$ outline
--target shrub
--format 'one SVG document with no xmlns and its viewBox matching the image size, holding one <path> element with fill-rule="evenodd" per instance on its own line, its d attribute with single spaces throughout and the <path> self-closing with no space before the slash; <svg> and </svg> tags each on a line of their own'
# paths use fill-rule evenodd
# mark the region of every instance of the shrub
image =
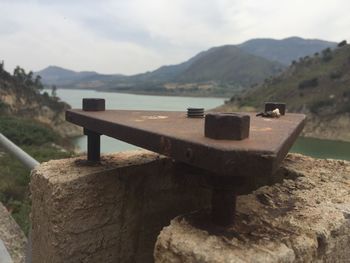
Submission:
<svg viewBox="0 0 350 263">
<path fill-rule="evenodd" d="M 350 97 L 350 90 L 348 91 L 344 91 L 342 95 L 343 95 L 344 98 Z"/>
<path fill-rule="evenodd" d="M 338 71 L 335 71 L 330 73 L 330 78 L 333 79 L 338 79 L 342 77 L 342 72 Z"/>
<path fill-rule="evenodd" d="M 0 132 L 2 133 L 16 144 L 19 145 L 40 145 L 44 144 L 48 142 L 53 142 L 57 141 L 58 137 L 54 132 L 47 128 L 32 121 L 19 118 L 9 117 L 0 117 Z"/>
<path fill-rule="evenodd" d="M 318 86 L 318 78 L 314 78 L 306 80 L 305 80 L 299 83 L 298 88 L 301 89 L 313 88 Z"/>
<path fill-rule="evenodd" d="M 337 46 L 339 47 L 343 47 L 343 46 L 347 45 L 347 41 L 345 40 L 341 41 L 340 44 L 339 42 Z"/>
<path fill-rule="evenodd" d="M 327 48 L 323 50 L 322 53 L 322 59 L 324 62 L 328 62 L 329 61 L 333 58 L 332 56 L 332 52 L 330 48 Z"/>
<path fill-rule="evenodd" d="M 334 103 L 334 101 L 332 100 L 322 100 L 324 101 L 319 101 L 315 102 L 311 105 L 310 110 L 311 112 L 317 114 L 315 113 L 319 113 L 319 110 L 322 108 L 328 107 L 333 105 Z"/>
<path fill-rule="evenodd" d="M 4 102 L 1 100 L 0 101 L 0 112 L 2 112 L 6 111 L 6 110 L 8 107 L 8 105 Z"/>
</svg>

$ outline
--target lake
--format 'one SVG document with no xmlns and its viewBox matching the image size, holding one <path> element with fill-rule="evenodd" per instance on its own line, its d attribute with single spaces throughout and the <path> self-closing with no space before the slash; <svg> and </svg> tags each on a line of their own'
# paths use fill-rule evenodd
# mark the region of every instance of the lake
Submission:
<svg viewBox="0 0 350 263">
<path fill-rule="evenodd" d="M 189 107 L 201 107 L 206 109 L 210 109 L 218 106 L 224 103 L 224 98 L 209 98 L 187 97 L 155 96 L 117 93 L 101 92 L 90 90 L 64 89 L 58 89 L 57 94 L 61 99 L 69 104 L 74 108 L 81 108 L 82 98 L 102 98 L 106 99 L 106 109 L 142 110 L 177 111 L 185 111 Z M 343 142 L 327 140 L 323 140 L 308 138 L 299 138 L 294 145 L 291 151 L 307 155 L 318 158 L 329 158 L 350 160 L 350 142 Z M 107 153 L 133 149 L 137 149 L 137 147 L 111 138 L 106 136 L 101 136 L 101 151 Z M 82 151 L 86 151 L 86 136 L 73 139 L 74 144 Z"/>
</svg>

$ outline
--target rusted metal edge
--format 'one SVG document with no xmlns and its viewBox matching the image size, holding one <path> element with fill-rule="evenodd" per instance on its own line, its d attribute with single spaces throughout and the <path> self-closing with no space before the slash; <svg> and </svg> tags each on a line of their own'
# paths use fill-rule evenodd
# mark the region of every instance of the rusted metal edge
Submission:
<svg viewBox="0 0 350 263">
<path fill-rule="evenodd" d="M 271 174 L 277 168 L 280 161 L 284 158 L 287 153 L 289 148 L 304 125 L 299 125 L 298 129 L 293 133 L 292 137 L 283 142 L 283 146 L 276 153 L 271 151 L 256 151 L 252 152 L 248 151 L 236 152 L 222 150 L 218 152 L 215 148 L 207 148 L 189 141 L 185 141 L 188 147 L 184 150 L 183 143 L 179 143 L 176 139 L 169 136 L 165 136 L 156 132 L 148 132 L 146 140 L 142 130 L 134 129 L 134 134 L 131 134 L 128 126 L 98 119 L 93 119 L 73 111 L 66 111 L 66 120 L 95 132 L 109 136 L 132 144 L 164 155 L 199 168 L 202 168 L 212 172 L 212 174 L 234 176 L 250 176 L 258 173 L 262 176 Z M 209 162 L 204 160 L 211 160 Z"/>
<path fill-rule="evenodd" d="M 306 117 L 304 114 L 304 118 L 302 122 L 301 121 L 295 130 L 294 130 L 290 136 L 288 136 L 285 142 L 278 150 L 278 152 L 282 153 L 278 156 L 276 156 L 273 167 L 273 171 L 277 170 L 279 167 L 279 165 L 283 160 L 288 153 L 290 149 L 293 145 L 295 141 L 298 137 L 301 132 L 305 126 L 306 122 Z"/>
</svg>

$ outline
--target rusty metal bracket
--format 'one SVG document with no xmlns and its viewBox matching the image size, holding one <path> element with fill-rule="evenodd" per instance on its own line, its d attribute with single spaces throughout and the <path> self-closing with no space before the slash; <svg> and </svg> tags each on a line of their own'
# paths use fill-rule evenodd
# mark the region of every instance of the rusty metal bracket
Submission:
<svg viewBox="0 0 350 263">
<path fill-rule="evenodd" d="M 210 173 L 212 178 L 217 178 L 213 184 L 212 210 L 213 220 L 216 224 L 223 226 L 233 224 L 236 195 L 236 190 L 226 188 L 224 183 L 218 187 L 218 182 L 224 182 L 229 178 L 234 186 L 237 178 L 248 178 L 255 175 L 268 176 L 275 172 L 305 125 L 305 115 L 287 113 L 277 119 L 272 119 L 257 117 L 252 113 L 221 114 L 213 113 L 207 113 L 205 118 L 188 118 L 186 112 L 146 111 L 112 110 L 104 110 L 104 101 L 93 99 L 99 103 L 95 109 L 83 110 L 75 109 L 66 111 L 66 120 L 84 128 L 89 138 L 88 159 L 92 161 L 99 161 L 99 136 L 103 134 L 167 156 L 176 160 Z M 196 116 L 198 112 L 193 112 Z"/>
</svg>

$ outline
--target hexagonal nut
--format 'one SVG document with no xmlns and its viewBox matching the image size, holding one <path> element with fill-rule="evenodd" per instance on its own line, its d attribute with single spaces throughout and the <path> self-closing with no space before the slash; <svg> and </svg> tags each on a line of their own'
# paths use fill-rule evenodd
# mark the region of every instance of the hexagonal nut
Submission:
<svg viewBox="0 0 350 263">
<path fill-rule="evenodd" d="M 250 121 L 250 116 L 245 114 L 229 113 L 208 113 L 205 117 L 205 137 L 222 140 L 241 140 L 245 139 L 249 137 Z"/>
<path fill-rule="evenodd" d="M 104 111 L 105 109 L 105 99 L 97 98 L 83 98 L 82 105 L 82 109 L 85 111 Z"/>
</svg>

